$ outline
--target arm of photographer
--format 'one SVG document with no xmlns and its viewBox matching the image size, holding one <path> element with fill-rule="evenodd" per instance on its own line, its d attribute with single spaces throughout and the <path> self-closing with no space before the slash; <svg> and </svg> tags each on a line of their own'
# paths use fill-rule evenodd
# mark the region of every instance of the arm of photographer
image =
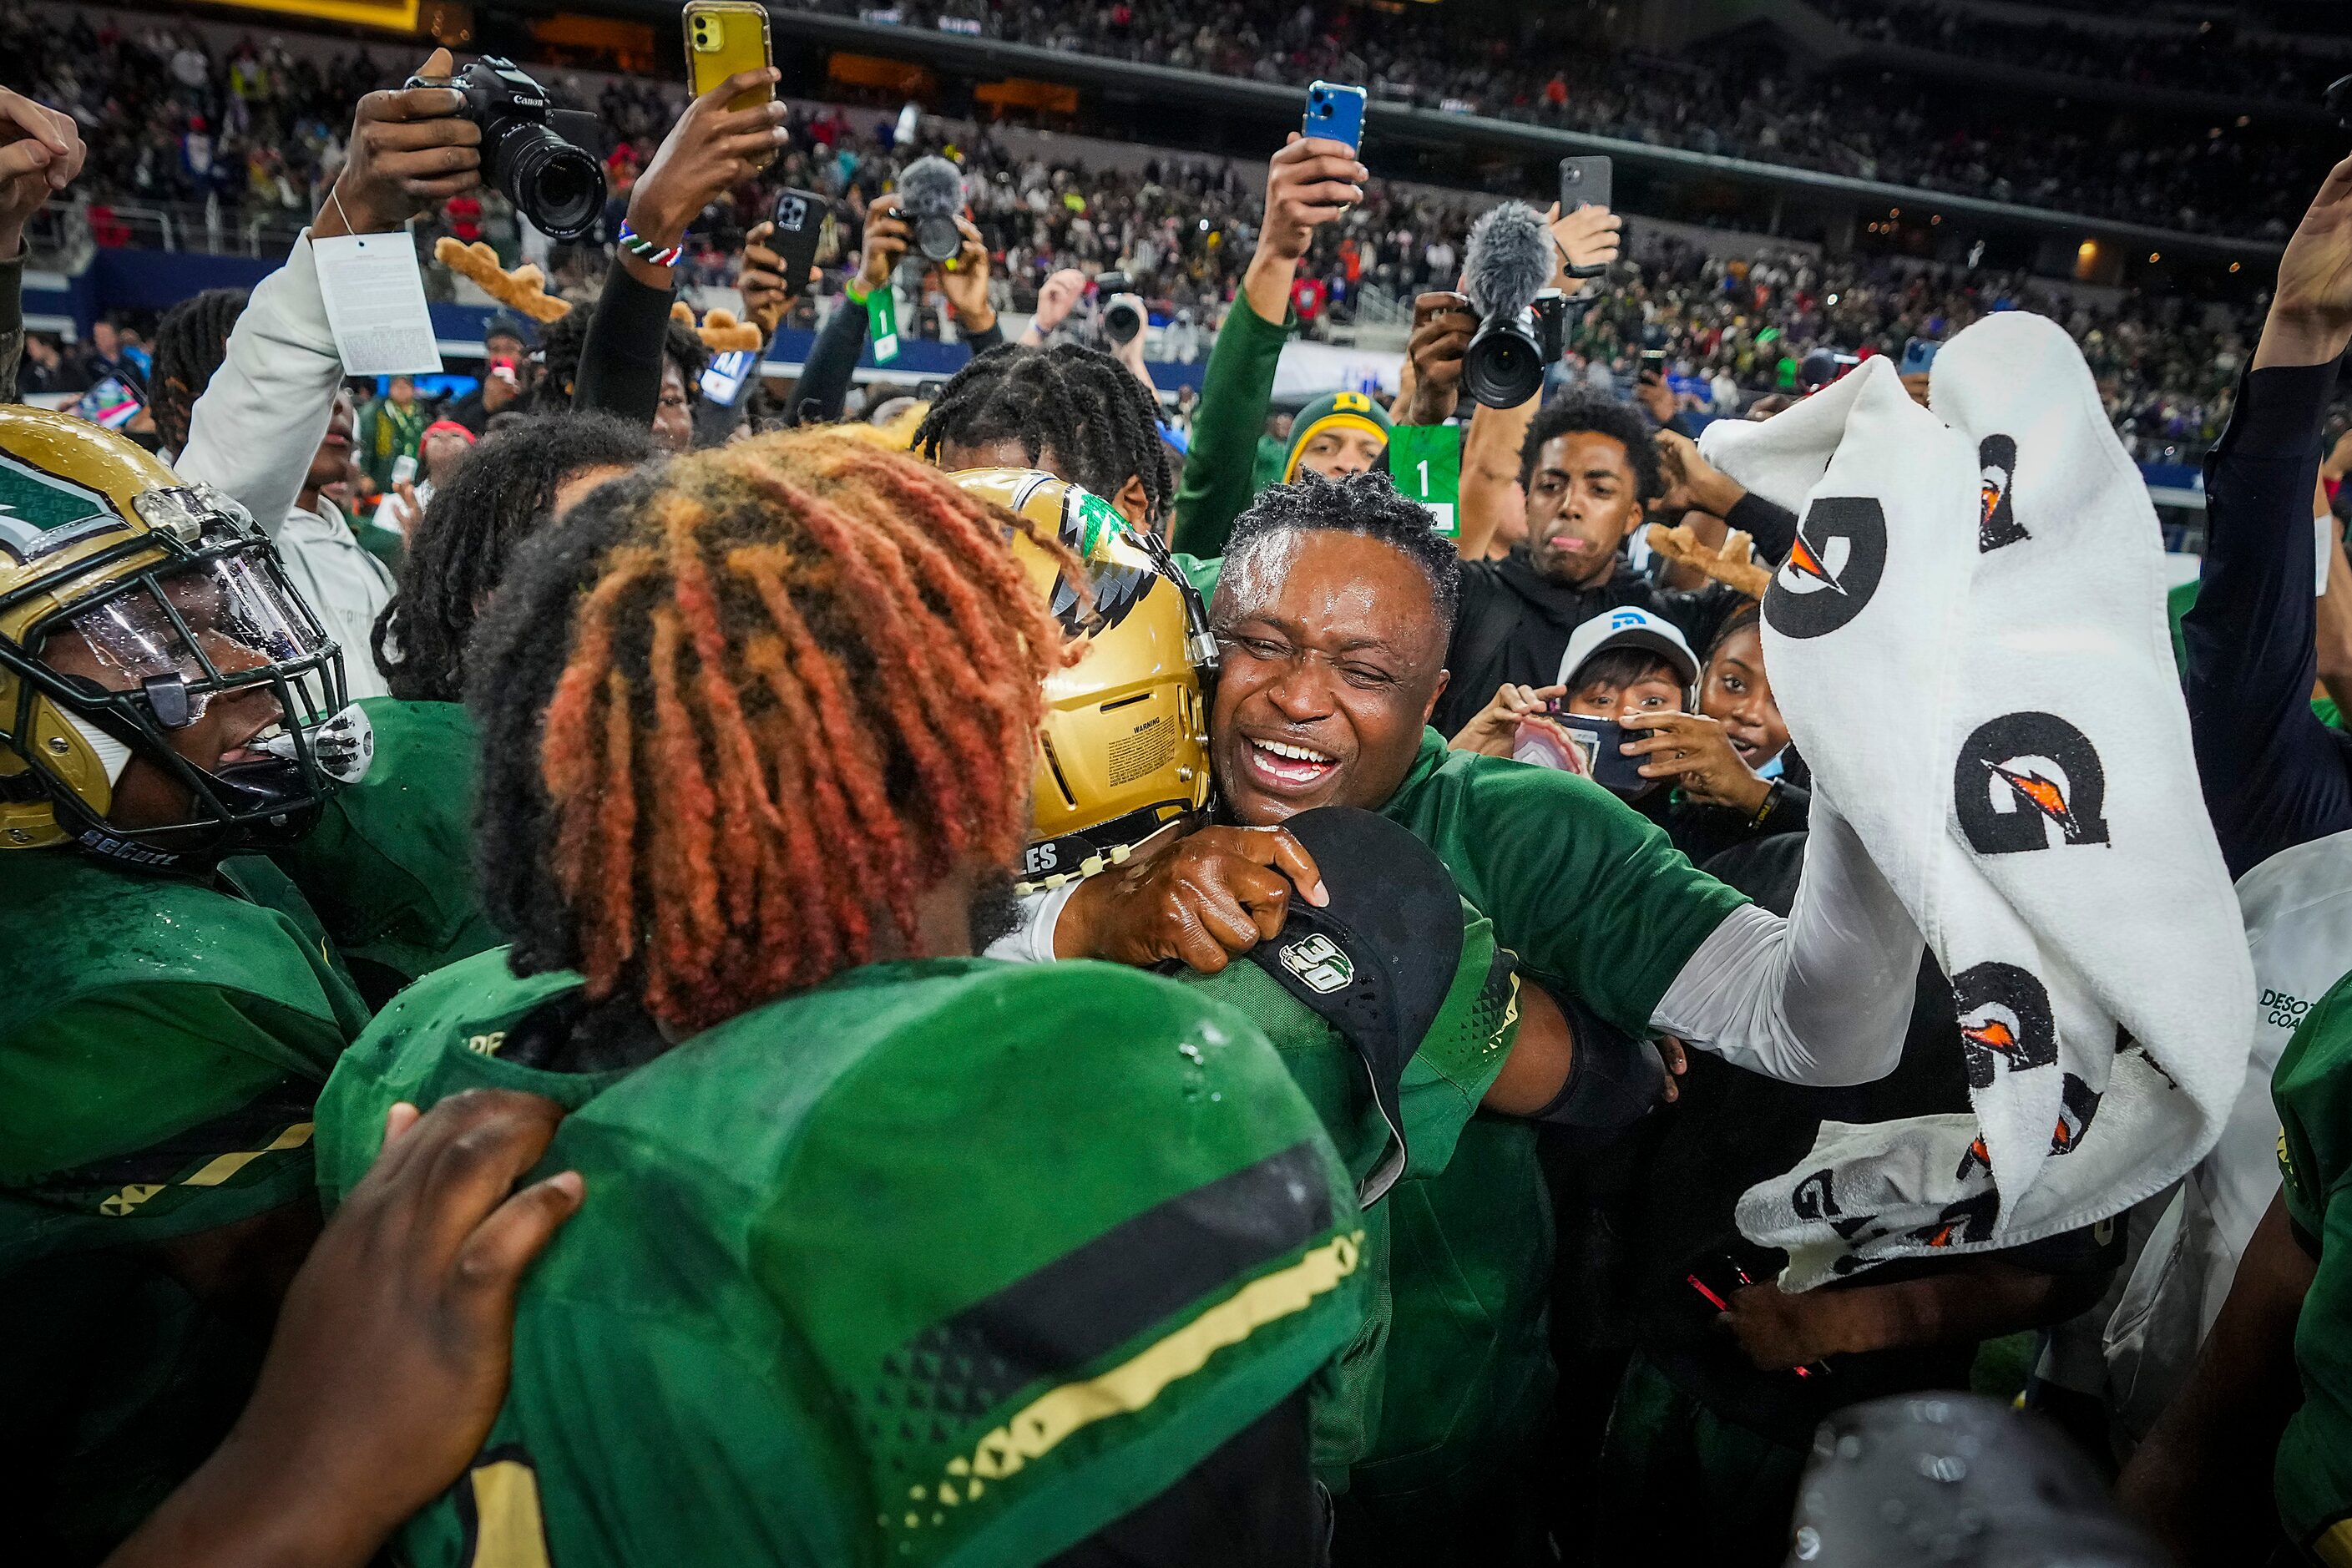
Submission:
<svg viewBox="0 0 2352 1568">
<path fill-rule="evenodd" d="M 410 218 L 479 184 L 479 128 L 458 112 L 464 100 L 455 89 L 428 87 L 372 92 L 359 100 L 345 164 L 310 229 L 296 241 L 285 265 L 257 285 L 228 340 L 226 359 L 193 406 L 189 439 L 173 465 L 184 479 L 209 482 L 244 504 L 263 530 L 274 538 L 293 507 L 331 418 L 343 371 L 318 279 L 311 239 L 400 230 Z M 446 49 L 436 49 L 418 72 L 428 77 L 451 75 L 454 61 Z"/>
<path fill-rule="evenodd" d="M 788 425 L 830 424 L 841 417 L 868 334 L 868 301 L 876 289 L 889 290 L 895 267 L 912 243 L 912 229 L 897 213 L 898 198 L 895 194 L 876 198 L 865 214 L 859 272 L 846 289 L 844 299 L 821 327 L 794 391 Z M 1003 344 L 1003 334 L 987 300 L 990 258 L 978 232 L 967 217 L 956 220 L 965 240 L 954 273 L 942 276 L 965 327 L 965 342 L 975 357 Z"/>
<path fill-rule="evenodd" d="M 2198 596 L 2179 626 L 2188 658 L 2186 694 L 2195 753 L 2208 806 L 2231 876 L 2239 876 L 2282 850 L 2352 826 L 2352 744 L 2313 714 L 2308 700 L 2317 676 L 2312 500 L 2321 453 L 2321 427 L 2337 380 L 2336 362 L 2352 338 L 2352 159 L 2334 168 L 2287 246 L 2263 331 L 2228 426 L 2206 462 L 2206 542 Z"/>
<path fill-rule="evenodd" d="M 784 102 L 773 100 L 740 111 L 727 109 L 730 99 L 778 79 L 773 67 L 733 75 L 688 104 L 631 191 L 626 224 L 643 249 L 618 247 L 583 344 L 572 403 L 574 409 L 605 411 L 634 424 L 653 425 L 659 408 L 665 341 L 674 293 L 674 267 L 655 258 L 675 254 L 693 219 L 724 192 L 758 175 L 786 139 Z"/>
<path fill-rule="evenodd" d="M 54 193 L 61 191 L 80 170 L 85 151 L 72 117 L 46 108 L 12 90 L 0 88 L 0 402 L 15 402 L 17 396 L 16 375 L 25 340 L 21 301 L 22 275 L 26 254 L 23 226 Z"/>
<path fill-rule="evenodd" d="M 1223 554 L 1234 521 L 1250 502 L 1256 441 L 1267 417 L 1280 352 L 1295 325 L 1288 300 L 1298 265 L 1310 247 L 1316 228 L 1336 218 L 1362 199 L 1366 170 L 1345 143 L 1320 139 L 1302 140 L 1295 133 L 1269 163 L 1263 226 L 1242 287 L 1215 338 L 1193 421 L 1190 452 L 1175 504 L 1174 551 L 1205 560 Z"/>
</svg>

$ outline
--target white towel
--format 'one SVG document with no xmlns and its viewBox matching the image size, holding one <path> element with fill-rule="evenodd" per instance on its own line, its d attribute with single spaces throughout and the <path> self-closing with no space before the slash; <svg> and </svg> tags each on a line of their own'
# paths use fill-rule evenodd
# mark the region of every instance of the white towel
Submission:
<svg viewBox="0 0 2352 1568">
<path fill-rule="evenodd" d="M 1943 348 L 1933 369 L 1933 414 L 1908 400 L 1891 362 L 1879 358 L 1766 424 L 1715 423 L 1701 442 L 1708 459 L 1755 491 L 1801 512 L 1801 541 L 1765 600 L 1765 656 L 1782 710 L 1821 793 L 1853 826 L 1916 921 L 1956 990 L 1974 1112 L 1867 1126 L 1825 1123 L 1804 1163 L 1744 1194 L 1737 1216 L 1745 1235 L 1791 1253 L 1785 1284 L 1798 1289 L 1895 1258 L 2006 1248 L 2107 1219 L 2182 1174 L 2216 1138 L 2246 1062 L 2253 983 L 2229 882 L 2203 807 L 2166 628 L 2160 539 L 2142 480 L 2116 439 L 2077 348 L 2052 321 L 2012 311 L 1972 326 Z"/>
</svg>

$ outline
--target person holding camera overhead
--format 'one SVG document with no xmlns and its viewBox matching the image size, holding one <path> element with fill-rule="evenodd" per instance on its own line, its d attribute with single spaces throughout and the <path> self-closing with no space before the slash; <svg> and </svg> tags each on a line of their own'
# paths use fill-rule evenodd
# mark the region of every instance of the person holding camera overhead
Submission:
<svg viewBox="0 0 2352 1568">
<path fill-rule="evenodd" d="M 866 208 L 858 272 L 845 290 L 845 300 L 825 321 L 805 363 L 788 425 L 830 424 L 841 417 L 870 325 L 866 302 L 876 289 L 889 290 L 899 261 L 918 240 L 917 224 L 905 211 L 908 193 L 903 189 L 879 196 Z M 980 232 L 959 204 L 952 212 L 919 221 L 930 226 L 950 223 L 961 240 L 960 247 L 942 258 L 932 252 L 945 247 L 937 240 L 923 254 L 938 265 L 940 288 L 955 311 L 958 329 L 975 359 L 1005 342 L 988 296 L 991 257 Z M 747 260 L 764 268 L 774 266 L 773 252 L 757 247 L 747 250 Z M 908 166 L 908 174 L 927 164 L 953 165 L 940 158 L 925 158 Z"/>
</svg>

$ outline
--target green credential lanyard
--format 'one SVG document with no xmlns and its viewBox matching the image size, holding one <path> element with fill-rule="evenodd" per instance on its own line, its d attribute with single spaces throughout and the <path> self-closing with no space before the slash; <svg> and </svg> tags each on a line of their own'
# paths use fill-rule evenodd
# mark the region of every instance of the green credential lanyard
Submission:
<svg viewBox="0 0 2352 1568">
<path fill-rule="evenodd" d="M 875 361 L 878 364 L 887 364 L 898 356 L 898 342 L 894 294 L 888 283 L 872 290 L 866 297 L 866 306 L 869 318 L 869 334 Z"/>
<path fill-rule="evenodd" d="M 1432 531 L 1448 539 L 1459 537 L 1458 494 L 1460 473 L 1460 436 L 1453 426 L 1400 426 L 1391 428 L 1388 448 L 1390 471 L 1401 493 L 1430 511 Z"/>
</svg>

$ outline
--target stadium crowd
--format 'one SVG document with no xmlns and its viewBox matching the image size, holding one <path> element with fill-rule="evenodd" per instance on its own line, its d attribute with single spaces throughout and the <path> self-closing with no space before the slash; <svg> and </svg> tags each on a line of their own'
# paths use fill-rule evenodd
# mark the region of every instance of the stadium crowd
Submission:
<svg viewBox="0 0 2352 1568">
<path fill-rule="evenodd" d="M 1582 9 L 1527 13 L 1518 36 L 1465 33 L 1442 14 L 1408 8 L 1402 15 L 1339 3 L 1265 8 L 1230 0 L 1155 0 L 1080 8 L 1014 1 L 983 8 L 967 0 L 912 0 L 887 10 L 910 28 L 968 25 L 988 37 L 1270 82 L 1362 81 L 1383 100 L 1616 135 L 1642 142 L 2199 232 L 2282 237 L 2282 213 L 2326 171 L 2303 128 L 2136 121 L 2128 132 L 2034 96 L 1934 95 L 1910 76 L 1809 74 L 1772 65 L 1773 47 L 1749 40 L 1705 42 L 1669 57 L 1596 47 L 1594 20 Z M 804 0 L 803 8 L 853 16 L 875 9 L 847 0 Z"/>
<path fill-rule="evenodd" d="M 2033 21 L 1996 19 L 1928 0 L 1819 0 L 1821 8 L 1856 38 L 1930 50 L 1977 62 L 2003 64 L 2136 86 L 2241 98 L 2256 104 L 2268 100 L 2316 104 L 2326 88 L 2347 71 L 2345 58 L 2287 42 L 2266 43 L 2209 28 L 2135 33 L 2083 26 L 2054 16 Z"/>
<path fill-rule="evenodd" d="M 462 239 L 499 196 L 461 95 L 446 49 L 384 71 L 285 66 L 267 45 L 215 65 L 168 34 L 45 60 L 58 103 L 0 89 L 0 1483 L 27 1560 L 134 1568 L 256 1564 L 1479 1564 L 2343 1562 L 2352 1510 L 2352 574 L 2337 514 L 2352 440 L 2326 441 L 2352 326 L 2352 157 L 2315 184 L 2259 320 L 1803 256 L 1735 263 L 1668 245 L 1634 266 L 1619 215 L 1382 191 L 1347 142 L 1290 137 L 1255 171 L 1166 159 L 1119 175 L 789 110 L 759 69 L 678 102 L 654 88 L 600 88 L 611 201 L 597 244 L 541 249 L 520 220 L 467 275 L 498 302 L 477 387 L 436 405 L 409 374 L 362 374 L 338 282 L 356 236 Z M 303 232 L 266 278 L 90 333 L 107 398 L 59 410 L 20 400 L 72 368 L 24 327 L 26 226 L 100 182 L 104 126 L 190 124 L 226 85 L 243 137 L 311 138 Z M 1375 282 L 1410 306 L 1401 389 L 1274 405 L 1277 367 L 1308 319 Z M 2154 516 L 2125 442 L 2143 426 L 2210 443 L 2204 558 L 2168 604 Z M 1115 270 L 1163 314 L 1223 315 L 1181 419 L 1086 284 Z M 971 350 L 954 374 L 901 395 L 887 367 L 923 316 Z M 800 319 L 817 333 L 790 384 L 725 368 Z M 777 187 L 809 191 L 835 220 L 808 261 Z"/>
<path fill-rule="evenodd" d="M 1586 302 L 1572 344 L 1578 358 L 1630 386 L 1644 350 L 1663 351 L 1678 387 L 1717 412 L 1733 412 L 1759 395 L 1790 391 L 1809 353 L 1897 353 L 1912 335 L 1938 338 L 1997 309 L 2029 307 L 2056 318 L 2083 343 L 2112 416 L 2137 457 L 2190 461 L 2220 430 L 2258 317 L 2184 310 L 2179 301 L 2127 291 L 2111 310 L 2025 277 L 1798 254 L 1754 264 L 1714 258 L 1669 240 L 1617 269 Z M 0 57 L 39 100 L 70 109 L 96 153 L 84 196 L 94 232 L 119 225 L 108 202 L 218 197 L 240 216 L 260 205 L 297 224 L 314 210 L 345 156 L 331 107 L 399 78 L 390 60 L 364 52 L 318 58 L 257 38 L 211 55 L 194 30 L 139 32 L 85 18 L 61 28 L 0 15 Z M 1027 314 L 1055 272 L 1119 272 L 1173 334 L 1167 358 L 1202 353 L 1240 283 L 1260 216 L 1257 187 L 1225 163 L 1166 154 L 1132 171 L 1013 150 L 984 129 L 946 147 L 967 172 L 973 215 L 990 251 L 995 308 Z M 1307 338 L 1349 324 L 1367 284 L 1397 300 L 1454 283 L 1473 200 L 1376 181 L 1360 205 L 1315 237 L 1295 303 Z M 685 262 L 690 279 L 723 286 L 749 226 L 780 185 L 815 189 L 844 202 L 845 222 L 855 226 L 907 160 L 940 146 L 896 147 L 892 119 L 822 108 L 794 112 L 790 147 L 762 176 L 720 195 L 695 222 Z M 448 203 L 418 235 L 489 243 L 508 267 L 536 260 L 570 289 L 590 289 L 602 275 L 628 190 L 683 103 L 677 89 L 611 77 L 572 76 L 556 81 L 611 130 L 612 211 L 593 247 L 551 247 L 492 189 Z M 110 347 L 36 338 L 26 371 L 27 391 L 81 393 L 105 375 L 116 357 Z M 919 291 L 907 330 L 934 339 L 951 331 L 943 294 Z M 813 326 L 849 274 L 837 264 L 795 308 L 794 325 Z M 142 322 L 124 318 L 104 330 L 137 333 Z"/>
</svg>

